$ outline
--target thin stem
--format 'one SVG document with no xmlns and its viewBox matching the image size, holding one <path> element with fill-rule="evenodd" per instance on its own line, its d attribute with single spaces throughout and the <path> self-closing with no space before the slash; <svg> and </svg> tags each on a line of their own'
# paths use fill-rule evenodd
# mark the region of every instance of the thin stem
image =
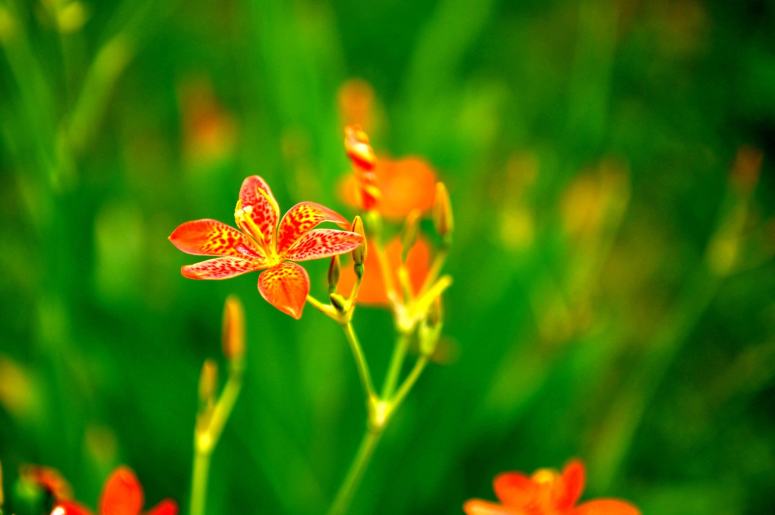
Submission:
<svg viewBox="0 0 775 515">
<path fill-rule="evenodd" d="M 211 451 L 203 451 L 198 448 L 200 446 L 195 446 L 195 453 L 192 480 L 190 506 L 190 515 L 203 515 L 205 511 L 207 485 Z"/>
<path fill-rule="evenodd" d="M 441 249 L 436 255 L 430 269 L 422 286 L 417 296 L 420 297 L 426 293 L 429 288 L 433 285 L 447 259 L 448 253 L 447 249 Z"/>
<path fill-rule="evenodd" d="M 202 431 L 197 428 L 195 435 L 194 448 L 195 452 L 192 479 L 190 506 L 190 515 L 203 515 L 205 511 L 208 479 L 211 454 L 219 440 L 226 422 L 232 411 L 242 387 L 242 367 L 233 367 L 230 371 L 227 382 L 222 393 L 213 409 L 206 426 Z"/>
<path fill-rule="evenodd" d="M 327 515 L 343 515 L 349 507 L 352 498 L 358 486 L 381 435 L 381 430 L 369 428 L 364 435 L 357 452 L 351 464 L 346 477 L 342 484 Z"/>
<path fill-rule="evenodd" d="M 410 373 L 405 380 L 394 397 L 392 399 L 392 410 L 396 410 L 400 405 L 411 390 L 419 378 L 428 362 L 428 358 L 425 356 L 421 356 L 416 362 Z"/>
<path fill-rule="evenodd" d="M 232 411 L 240 392 L 242 385 L 242 371 L 233 369 L 229 375 L 229 378 L 217 403 L 214 408 L 208 431 L 212 442 L 212 448 L 218 442 L 226 422 Z"/>
<path fill-rule="evenodd" d="M 406 302 L 411 302 L 414 296 L 408 270 L 406 264 L 402 262 L 398 270 L 398 276 L 399 280 Z"/>
<path fill-rule="evenodd" d="M 382 391 L 382 399 L 390 399 L 396 387 L 398 380 L 408 348 L 410 339 L 410 334 L 401 332 L 394 348 Z"/>
<path fill-rule="evenodd" d="M 368 365 L 356 334 L 351 323 L 347 322 L 342 325 L 345 335 L 354 357 L 359 375 L 362 384 L 367 398 L 367 402 L 376 397 Z"/>
<path fill-rule="evenodd" d="M 333 307 L 329 305 L 325 304 L 314 297 L 308 294 L 307 297 L 307 302 L 325 315 L 333 319 L 338 321 L 337 313 Z"/>
</svg>

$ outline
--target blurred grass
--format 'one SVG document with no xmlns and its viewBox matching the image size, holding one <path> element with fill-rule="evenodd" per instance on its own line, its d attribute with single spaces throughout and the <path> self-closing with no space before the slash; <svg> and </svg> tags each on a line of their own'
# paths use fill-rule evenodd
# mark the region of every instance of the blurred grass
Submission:
<svg viewBox="0 0 775 515">
<path fill-rule="evenodd" d="M 365 415 L 355 371 L 338 329 L 310 309 L 300 323 L 278 314 L 255 293 L 255 276 L 219 283 L 196 283 L 179 277 L 178 267 L 190 261 L 165 240 L 177 223 L 202 216 L 229 220 L 241 177 L 258 172 L 268 179 L 283 208 L 308 198 L 348 211 L 337 197 L 336 183 L 346 171 L 336 101 L 338 87 L 351 76 L 369 80 L 378 96 L 380 124 L 372 140 L 384 154 L 426 156 L 450 187 L 459 227 L 448 270 L 456 279 L 447 301 L 447 333 L 457 359 L 429 369 L 386 435 L 356 499 L 355 513 L 458 513 L 466 497 L 492 497 L 489 482 L 499 471 L 561 465 L 570 456 L 581 456 L 589 465 L 589 494 L 630 498 L 648 514 L 763 513 L 773 512 L 775 283 L 772 160 L 775 129 L 775 12 L 768 2 L 468 2 L 456 0 L 399 4 L 388 2 L 125 2 L 111 4 L 3 0 L 0 5 L 1 246 L 0 453 L 8 492 L 21 462 L 55 465 L 74 483 L 77 496 L 94 506 L 105 475 L 119 462 L 135 468 L 151 502 L 169 495 L 186 504 L 197 379 L 202 359 L 219 356 L 220 304 L 234 291 L 247 305 L 249 346 L 245 390 L 214 457 L 208 513 L 319 513 L 333 494 L 356 447 Z M 392 342 L 389 317 L 378 310 L 362 309 L 356 323 L 378 378 L 384 371 Z M 739 167 L 744 145 L 763 151 L 760 180 Z M 308 267 L 322 293 L 325 263 Z"/>
</svg>

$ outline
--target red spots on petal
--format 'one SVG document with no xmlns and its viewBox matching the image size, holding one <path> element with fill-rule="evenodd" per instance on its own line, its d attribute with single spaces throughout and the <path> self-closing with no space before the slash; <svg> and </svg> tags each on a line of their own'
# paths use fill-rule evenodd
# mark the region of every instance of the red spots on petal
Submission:
<svg viewBox="0 0 775 515">
<path fill-rule="evenodd" d="M 232 256 L 253 259 L 264 259 L 265 255 L 249 238 L 233 227 L 213 219 L 202 219 L 184 223 L 177 227 L 168 238 L 179 250 L 189 254 L 213 256 Z"/>
<path fill-rule="evenodd" d="M 273 248 L 274 242 L 274 234 L 279 218 L 279 206 L 268 185 L 260 176 L 254 175 L 246 178 L 243 182 L 240 190 L 238 206 L 235 215 L 236 220 L 242 229 L 250 234 L 262 245 L 266 253 L 270 254 L 269 249 Z"/>
<path fill-rule="evenodd" d="M 345 253 L 351 251 L 360 245 L 363 239 L 360 234 L 354 232 L 331 229 L 316 229 L 306 233 L 297 240 L 285 253 L 284 257 L 291 260 L 298 261 L 303 261 L 322 258 Z"/>
<path fill-rule="evenodd" d="M 281 311 L 296 319 L 301 319 L 303 310 L 310 287 L 309 277 L 305 269 L 299 265 L 291 262 L 284 262 L 261 273 L 259 277 L 258 286 L 259 291 L 265 300 Z"/>
<path fill-rule="evenodd" d="M 302 202 L 292 207 L 283 217 L 278 228 L 278 253 L 282 254 L 296 242 L 300 237 L 320 224 L 326 222 L 332 222 L 344 227 L 348 227 L 349 223 L 343 216 L 328 208 L 320 204 L 312 202 Z"/>
<path fill-rule="evenodd" d="M 182 266 L 181 271 L 182 275 L 190 279 L 203 280 L 219 280 L 233 277 L 259 269 L 260 265 L 255 262 L 233 257 L 222 257 L 190 265 Z"/>
</svg>

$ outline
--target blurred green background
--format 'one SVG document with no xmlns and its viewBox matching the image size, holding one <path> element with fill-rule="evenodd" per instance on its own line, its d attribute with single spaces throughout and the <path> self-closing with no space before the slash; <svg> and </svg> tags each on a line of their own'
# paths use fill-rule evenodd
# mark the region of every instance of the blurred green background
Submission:
<svg viewBox="0 0 775 515">
<path fill-rule="evenodd" d="M 245 388 L 214 457 L 207 513 L 321 513 L 333 496 L 360 439 L 366 414 L 355 369 L 340 329 L 310 307 L 298 323 L 272 308 L 256 293 L 255 274 L 224 282 L 195 282 L 180 277 L 179 266 L 196 260 L 177 251 L 165 238 L 182 221 L 205 217 L 230 221 L 241 179 L 258 172 L 269 181 L 283 209 L 300 200 L 317 200 L 352 215 L 337 195 L 337 183 L 349 169 L 343 150 L 337 91 L 348 78 L 368 80 L 376 95 L 374 146 L 382 154 L 426 156 L 449 186 L 458 228 L 447 270 L 456 280 L 446 299 L 448 358 L 427 371 L 385 435 L 354 502 L 353 514 L 457 513 L 467 497 L 493 498 L 490 482 L 499 471 L 558 467 L 575 455 L 588 464 L 587 497 L 612 496 L 633 500 L 647 514 L 759 514 L 775 512 L 775 194 L 772 158 L 775 139 L 775 3 L 764 1 L 637 0 L 563 1 L 316 1 L 0 0 L 0 453 L 8 499 L 21 463 L 56 466 L 71 482 L 78 498 L 94 507 L 105 477 L 119 462 L 132 466 L 145 486 L 148 505 L 168 495 L 187 507 L 199 368 L 206 357 L 220 359 L 220 316 L 226 294 L 237 293 L 246 305 L 249 345 Z M 379 382 L 393 342 L 390 317 L 380 309 L 361 309 L 355 321 Z M 308 265 L 316 293 L 323 295 L 326 262 Z"/>
</svg>

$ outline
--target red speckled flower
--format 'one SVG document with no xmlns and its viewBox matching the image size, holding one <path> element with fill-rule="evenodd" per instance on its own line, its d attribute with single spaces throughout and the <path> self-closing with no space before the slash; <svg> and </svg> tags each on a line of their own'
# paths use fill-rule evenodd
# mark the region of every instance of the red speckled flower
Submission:
<svg viewBox="0 0 775 515">
<path fill-rule="evenodd" d="M 640 511 L 628 502 L 615 499 L 599 499 L 576 505 L 584 487 L 585 471 L 583 464 L 577 460 L 573 460 L 566 465 L 561 474 L 554 470 L 540 469 L 529 477 L 517 472 L 504 473 L 496 477 L 494 483 L 494 490 L 501 504 L 475 499 L 465 503 L 464 510 L 467 515 L 639 515 Z"/>
<path fill-rule="evenodd" d="M 317 203 L 304 202 L 294 205 L 279 221 L 279 207 L 267 183 L 261 177 L 253 175 L 243 181 L 235 211 L 235 220 L 241 231 L 216 220 L 204 219 L 186 222 L 175 229 L 168 239 L 181 251 L 194 255 L 218 256 L 214 259 L 182 267 L 182 275 L 192 279 L 226 279 L 249 272 L 263 270 L 259 277 L 258 288 L 264 299 L 281 311 L 297 319 L 301 317 L 310 285 L 306 270 L 294 262 L 323 258 L 352 251 L 361 244 L 362 238 L 358 233 L 334 229 L 315 229 L 322 222 L 330 222 L 349 228 L 349 222 L 337 213 Z"/>
<path fill-rule="evenodd" d="M 99 515 L 141 515 L 144 503 L 144 496 L 142 487 L 133 472 L 128 467 L 119 467 L 111 475 L 105 484 L 99 506 Z M 55 506 L 51 515 L 92 515 L 90 510 L 75 502 L 67 500 L 59 500 Z M 145 514 L 150 515 L 177 515 L 178 511 L 176 503 L 170 500 L 164 500 Z"/>
</svg>

